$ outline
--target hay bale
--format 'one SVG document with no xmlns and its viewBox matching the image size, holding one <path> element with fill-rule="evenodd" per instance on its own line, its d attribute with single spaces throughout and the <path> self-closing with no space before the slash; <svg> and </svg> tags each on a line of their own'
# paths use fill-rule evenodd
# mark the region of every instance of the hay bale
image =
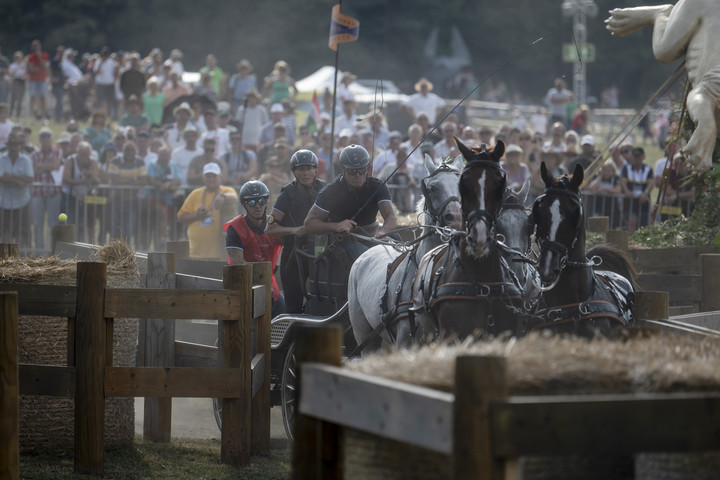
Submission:
<svg viewBox="0 0 720 480">
<path fill-rule="evenodd" d="M 72 449 L 74 445 L 74 399 L 44 396 L 20 395 L 20 448 L 24 451 L 51 449 Z M 67 345 L 68 327 L 66 318 L 20 315 L 18 328 L 19 342 L 19 362 L 58 366 L 67 366 Z M 34 258 L 12 258 L 0 260 L 0 282 L 9 283 L 60 285 L 76 285 L 76 260 L 61 260 L 57 257 L 38 257 Z M 117 241 L 100 248 L 93 256 L 93 260 L 107 262 L 108 286 L 119 288 L 140 287 L 140 278 L 133 251 L 125 242 Z M 130 446 L 134 439 L 134 399 L 117 397 L 106 399 L 105 447 Z M 115 319 L 113 331 L 113 366 L 134 366 L 136 362 L 138 319 Z"/>
<path fill-rule="evenodd" d="M 566 337 L 553 337 L 535 334 L 522 339 L 498 339 L 480 342 L 465 341 L 461 344 L 434 344 L 426 347 L 374 355 L 345 365 L 350 370 L 450 392 L 454 391 L 455 360 L 458 355 L 489 355 L 506 357 L 508 362 L 508 385 L 510 395 L 587 394 L 646 392 L 705 391 L 720 391 L 720 340 L 711 337 L 701 340 L 684 336 L 657 336 L 619 341 L 603 340 L 590 341 Z M 383 447 L 373 449 L 372 444 L 380 442 L 377 438 L 361 432 L 348 431 L 346 435 L 346 478 L 421 478 L 404 474 L 412 463 L 419 463 L 410 467 L 417 472 L 434 472 L 432 478 L 452 478 L 449 458 L 404 445 L 400 446 L 382 441 Z M 603 458 L 573 456 L 569 457 L 529 457 L 520 460 L 524 479 L 597 478 L 633 478 L 633 457 Z M 720 465 L 720 454 L 708 453 L 700 455 L 639 455 L 634 469 L 644 478 L 679 479 L 710 478 L 702 472 L 717 472 Z M 384 448 L 390 449 L 381 454 L 382 463 L 371 456 Z"/>
</svg>

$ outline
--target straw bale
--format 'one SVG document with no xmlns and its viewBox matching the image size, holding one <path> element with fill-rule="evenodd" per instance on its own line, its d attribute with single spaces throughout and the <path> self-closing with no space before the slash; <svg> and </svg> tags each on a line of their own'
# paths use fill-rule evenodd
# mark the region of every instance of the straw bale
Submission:
<svg viewBox="0 0 720 480">
<path fill-rule="evenodd" d="M 537 334 L 520 339 L 505 338 L 476 342 L 469 340 L 459 343 L 438 343 L 419 348 L 381 353 L 347 363 L 346 368 L 354 371 L 450 392 L 454 391 L 455 360 L 458 355 L 489 355 L 506 357 L 508 362 L 508 387 L 511 395 L 573 394 L 696 391 L 720 391 L 720 340 L 710 337 L 699 340 L 693 337 L 671 335 L 619 340 L 592 340 Z M 374 437 L 361 432 L 348 430 L 346 434 L 346 472 L 349 478 L 450 478 L 450 463 L 447 457 Z M 573 456 L 560 458 L 530 457 L 521 460 L 524 479 L 577 478 L 633 478 L 633 457 L 598 458 Z M 640 478 L 680 479 L 709 478 L 705 473 L 719 471 L 720 454 L 707 453 L 700 455 L 638 455 L 635 468 Z M 432 477 L 422 477 L 426 472 L 434 472 Z M 380 455 L 380 463 L 372 455 Z"/>
<path fill-rule="evenodd" d="M 22 395 L 20 401 L 20 447 L 23 451 L 47 449 L 72 449 L 74 444 L 74 399 L 44 396 Z M 20 315 L 19 320 L 19 362 L 58 366 L 67 366 L 67 343 L 68 327 L 66 318 Z M 13 283 L 57 285 L 76 285 L 77 260 L 64 260 L 53 256 L 31 258 L 13 258 L 0 260 L 0 282 Z M 107 262 L 107 286 L 118 288 L 140 287 L 140 278 L 134 252 L 125 242 L 117 241 L 100 248 L 93 254 L 92 260 Z M 108 398 L 106 402 L 105 447 L 131 445 L 134 439 L 134 398 Z M 113 328 L 113 366 L 134 366 L 136 362 L 138 319 L 116 319 Z"/>
</svg>

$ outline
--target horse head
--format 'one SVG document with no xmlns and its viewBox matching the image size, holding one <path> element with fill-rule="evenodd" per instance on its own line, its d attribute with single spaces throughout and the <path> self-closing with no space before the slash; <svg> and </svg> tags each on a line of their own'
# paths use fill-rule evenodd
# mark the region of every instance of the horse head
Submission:
<svg viewBox="0 0 720 480">
<path fill-rule="evenodd" d="M 421 202 L 422 210 L 430 216 L 429 222 L 436 226 L 457 229 L 461 228 L 462 218 L 460 201 L 458 191 L 458 179 L 463 166 L 462 156 L 458 156 L 454 159 L 449 158 L 436 161 L 426 154 L 424 160 L 424 164 L 428 172 L 428 176 L 421 180 L 421 187 L 423 195 Z"/>
<path fill-rule="evenodd" d="M 505 145 L 501 140 L 493 147 L 487 147 L 484 143 L 479 147 L 467 147 L 455 137 L 458 148 L 467 162 L 460 177 L 459 188 L 462 210 L 463 227 L 466 233 L 466 253 L 478 259 L 486 256 L 490 251 L 491 240 L 494 236 L 494 229 L 498 213 L 501 208 L 507 182 L 505 173 L 499 163 L 505 151 Z"/>
<path fill-rule="evenodd" d="M 541 176 L 547 188 L 542 195 L 535 200 L 532 211 L 532 217 L 535 228 L 535 237 L 540 246 L 540 255 L 538 263 L 538 271 L 544 290 L 549 290 L 556 284 L 570 254 L 577 249 L 581 250 L 584 260 L 584 244 L 585 240 L 584 225 L 584 215 L 579 190 L 584 178 L 584 171 L 582 165 L 577 165 L 571 177 L 565 175 L 556 179 L 547 170 L 544 161 L 541 165 Z"/>
</svg>

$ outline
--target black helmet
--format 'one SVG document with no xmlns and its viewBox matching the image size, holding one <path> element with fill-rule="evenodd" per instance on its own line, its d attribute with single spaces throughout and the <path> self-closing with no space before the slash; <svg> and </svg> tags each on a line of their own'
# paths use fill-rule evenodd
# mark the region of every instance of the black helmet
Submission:
<svg viewBox="0 0 720 480">
<path fill-rule="evenodd" d="M 263 182 L 256 180 L 246 182 L 240 189 L 239 196 L 241 201 L 253 199 L 268 198 L 270 193 L 268 188 Z"/>
<path fill-rule="evenodd" d="M 369 154 L 365 148 L 359 145 L 352 144 L 342 149 L 339 158 L 339 163 L 343 168 L 352 169 L 357 169 L 367 167 L 370 162 L 370 158 Z"/>
<path fill-rule="evenodd" d="M 316 154 L 309 150 L 305 149 L 301 149 L 294 153 L 291 158 L 290 161 L 291 170 L 293 170 L 297 167 L 303 165 L 310 165 L 317 168 L 319 164 Z"/>
</svg>

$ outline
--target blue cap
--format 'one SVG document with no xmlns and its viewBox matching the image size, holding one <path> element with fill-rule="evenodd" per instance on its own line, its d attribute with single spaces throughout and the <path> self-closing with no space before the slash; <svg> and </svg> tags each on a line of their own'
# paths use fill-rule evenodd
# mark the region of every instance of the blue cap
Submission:
<svg viewBox="0 0 720 480">
<path fill-rule="evenodd" d="M 143 129 L 144 130 L 140 130 L 137 134 L 138 137 L 143 136 L 147 138 L 150 138 L 150 135 L 148 131 Z"/>
<path fill-rule="evenodd" d="M 116 146 L 113 142 L 109 142 L 104 145 L 102 151 L 111 150 L 117 151 L 117 148 Z"/>
</svg>

